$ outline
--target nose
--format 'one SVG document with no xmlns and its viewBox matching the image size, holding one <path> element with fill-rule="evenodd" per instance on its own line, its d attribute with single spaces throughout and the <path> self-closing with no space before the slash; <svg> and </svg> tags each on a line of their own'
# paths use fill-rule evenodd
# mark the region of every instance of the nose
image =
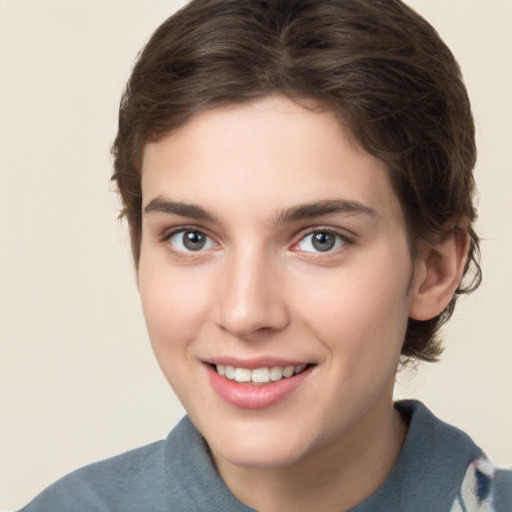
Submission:
<svg viewBox="0 0 512 512">
<path fill-rule="evenodd" d="M 234 256 L 226 261 L 223 269 L 220 275 L 217 308 L 217 322 L 220 328 L 241 339 L 247 339 L 262 333 L 276 332 L 285 328 L 289 322 L 289 315 L 286 302 L 286 289 L 277 264 L 271 258 L 260 256 L 251 251 L 246 253 Z"/>
</svg>

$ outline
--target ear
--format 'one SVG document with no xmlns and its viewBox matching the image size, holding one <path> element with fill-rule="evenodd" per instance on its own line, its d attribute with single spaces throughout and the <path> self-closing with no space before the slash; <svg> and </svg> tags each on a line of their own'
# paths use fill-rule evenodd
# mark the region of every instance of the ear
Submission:
<svg viewBox="0 0 512 512">
<path fill-rule="evenodd" d="M 430 243 L 424 250 L 422 256 L 416 264 L 411 297 L 409 316 L 416 320 L 429 320 L 440 314 L 448 305 L 461 281 L 466 263 L 470 238 L 466 229 L 458 226 L 443 234 L 434 244 Z"/>
</svg>

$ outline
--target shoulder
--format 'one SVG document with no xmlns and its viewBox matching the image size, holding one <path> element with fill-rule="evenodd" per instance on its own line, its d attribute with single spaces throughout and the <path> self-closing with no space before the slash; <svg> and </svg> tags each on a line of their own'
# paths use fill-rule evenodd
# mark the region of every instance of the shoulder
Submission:
<svg viewBox="0 0 512 512">
<path fill-rule="evenodd" d="M 152 485 L 151 479 L 161 479 L 164 442 L 160 441 L 144 447 L 136 449 L 115 457 L 91 464 L 73 472 L 54 483 L 46 489 L 32 502 L 24 508 L 22 512 L 48 512 L 56 510 L 62 511 L 103 510 L 132 510 L 129 501 L 148 485 Z"/>
<path fill-rule="evenodd" d="M 188 510 L 214 510 L 248 512 L 253 511 L 239 502 L 226 487 L 212 462 L 206 442 L 186 415 L 169 434 L 167 439 L 85 467 L 68 475 L 45 490 L 20 512 L 117 512 L 180 512 Z"/>
<path fill-rule="evenodd" d="M 491 463 L 486 457 L 479 457 L 470 463 L 467 469 L 460 489 L 450 512 L 510 512 L 512 509 L 512 470 L 507 470 L 498 468 Z"/>
<path fill-rule="evenodd" d="M 394 487 L 387 490 L 396 493 L 398 486 L 405 510 L 413 509 L 415 503 L 429 503 L 428 511 L 449 510 L 453 512 L 512 512 L 512 472 L 495 468 L 487 458 L 483 450 L 475 444 L 467 434 L 437 418 L 420 402 L 410 400 L 396 403 L 396 408 L 409 423 L 409 429 L 406 441 L 395 470 Z"/>
<path fill-rule="evenodd" d="M 173 437 L 173 430 L 168 438 L 105 460 L 88 465 L 69 474 L 48 487 L 20 512 L 78 512 L 94 510 L 101 511 L 164 511 L 171 498 L 180 495 L 180 479 L 169 477 L 167 458 L 174 445 L 168 441 Z M 181 423 L 175 430 L 180 430 Z"/>
<path fill-rule="evenodd" d="M 411 423 L 401 459 L 407 459 L 407 474 L 413 467 L 419 480 L 410 482 L 411 496 L 410 505 L 428 497 L 432 504 L 432 510 L 451 510 L 451 512 L 512 512 L 512 471 L 497 468 L 489 460 L 482 449 L 476 445 L 468 435 L 457 428 L 447 424 L 436 417 L 420 402 L 410 400 L 396 403 L 396 407 Z"/>
<path fill-rule="evenodd" d="M 450 512 L 512 512 L 512 470 L 499 468 L 488 459 L 483 450 L 476 445 L 467 434 L 456 428 L 443 422 L 437 418 L 420 402 L 412 401 L 405 401 L 397 404 L 397 408 L 408 412 L 415 422 L 421 424 L 416 426 L 416 432 L 423 443 L 426 439 L 430 461 L 437 459 L 436 469 L 442 476 L 443 482 L 451 482 L 456 493 Z"/>
</svg>

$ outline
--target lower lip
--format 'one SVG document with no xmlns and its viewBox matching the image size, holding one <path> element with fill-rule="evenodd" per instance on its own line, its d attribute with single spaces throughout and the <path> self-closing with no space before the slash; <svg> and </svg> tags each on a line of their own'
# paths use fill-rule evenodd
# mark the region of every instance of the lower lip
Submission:
<svg viewBox="0 0 512 512">
<path fill-rule="evenodd" d="M 207 365 L 208 372 L 211 384 L 216 393 L 228 403 L 236 407 L 244 409 L 260 409 L 273 406 L 286 398 L 300 386 L 311 372 L 312 367 L 308 368 L 299 374 L 273 382 L 267 384 L 253 385 L 238 383 L 218 374 L 210 365 Z"/>
</svg>

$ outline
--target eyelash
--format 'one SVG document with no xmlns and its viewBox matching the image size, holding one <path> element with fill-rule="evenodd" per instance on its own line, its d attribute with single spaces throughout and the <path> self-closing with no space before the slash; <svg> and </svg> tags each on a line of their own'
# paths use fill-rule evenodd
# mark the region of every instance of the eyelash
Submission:
<svg viewBox="0 0 512 512">
<path fill-rule="evenodd" d="M 346 249 L 346 247 L 355 243 L 355 238 L 339 232 L 339 231 L 329 227 L 316 227 L 301 234 L 300 240 L 292 246 L 295 250 L 300 251 L 299 245 L 309 236 L 317 234 L 328 234 L 335 237 L 337 242 L 341 242 L 337 247 L 323 251 L 301 251 L 303 252 L 313 254 L 317 257 L 328 257 Z"/>
<path fill-rule="evenodd" d="M 172 241 L 173 237 L 181 234 L 182 236 L 186 233 L 193 233 L 205 237 L 205 245 L 217 245 L 213 238 L 204 232 L 204 230 L 191 226 L 181 226 L 168 232 L 161 238 L 161 242 L 165 244 L 167 249 L 175 255 L 177 256 L 186 258 L 198 254 L 202 253 L 213 247 L 200 248 L 196 251 L 176 248 Z M 184 241 L 182 237 L 180 243 L 183 247 Z"/>
<path fill-rule="evenodd" d="M 355 243 L 354 237 L 351 237 L 334 229 L 325 227 L 316 227 L 305 232 L 301 233 L 299 241 L 293 244 L 292 250 L 313 254 L 317 257 L 327 257 L 342 250 L 347 246 Z M 203 236 L 213 244 L 218 245 L 213 239 L 201 229 L 190 226 L 182 226 L 167 233 L 161 238 L 161 242 L 165 243 L 170 251 L 175 255 L 186 258 L 195 254 L 200 254 L 213 247 L 209 247 L 205 249 L 201 248 L 197 251 L 191 250 L 184 250 L 176 249 L 171 242 L 172 238 L 179 234 L 184 234 L 188 232 L 198 234 Z M 335 243 L 340 243 L 337 247 L 323 251 L 309 251 L 301 250 L 299 246 L 307 237 L 316 234 L 328 234 L 333 236 L 337 239 Z"/>
</svg>

